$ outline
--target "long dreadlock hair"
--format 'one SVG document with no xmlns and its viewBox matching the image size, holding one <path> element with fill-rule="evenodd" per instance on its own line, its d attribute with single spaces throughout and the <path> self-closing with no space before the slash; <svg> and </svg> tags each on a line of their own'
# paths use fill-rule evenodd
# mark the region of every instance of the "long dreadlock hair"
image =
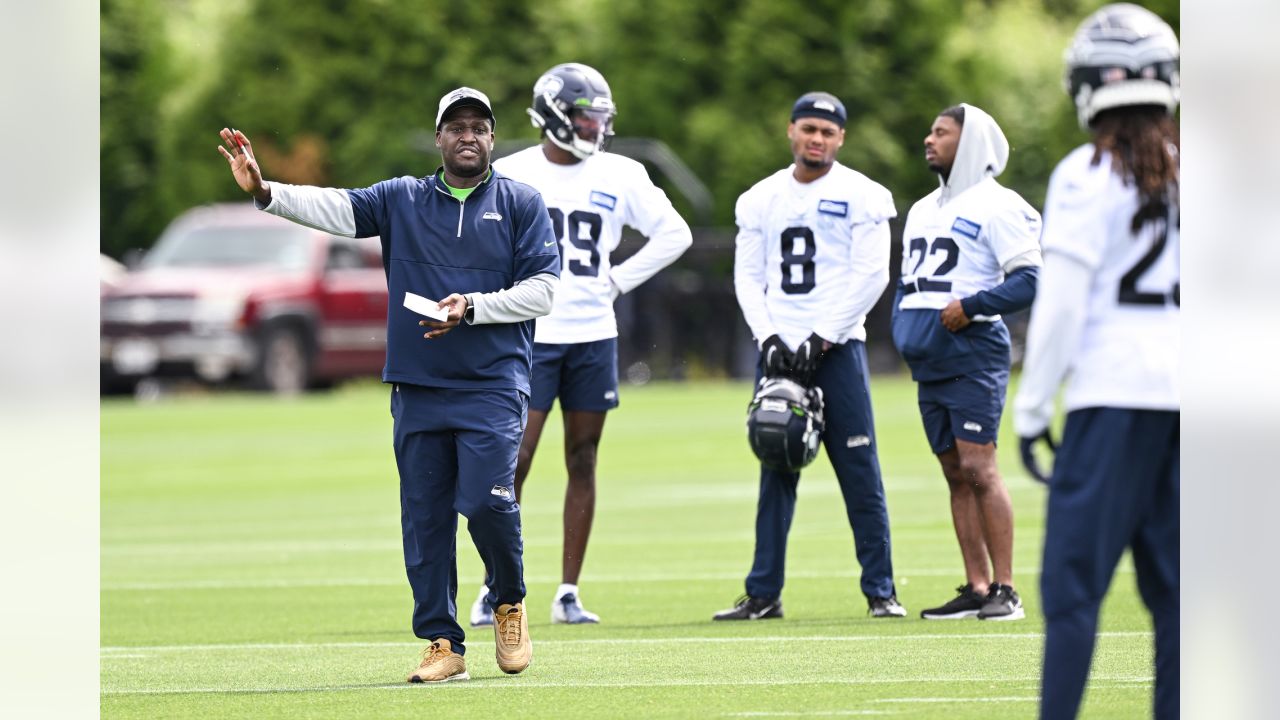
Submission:
<svg viewBox="0 0 1280 720">
<path fill-rule="evenodd" d="M 1179 129 L 1173 118 L 1160 106 L 1129 106 L 1110 109 L 1098 114 L 1091 124 L 1095 149 L 1092 165 L 1099 165 L 1104 152 L 1109 152 L 1113 170 L 1122 177 L 1126 185 L 1135 183 L 1139 196 L 1139 207 L 1131 220 L 1131 230 L 1136 233 L 1146 222 L 1167 217 L 1170 205 L 1177 207 L 1179 200 Z"/>
</svg>

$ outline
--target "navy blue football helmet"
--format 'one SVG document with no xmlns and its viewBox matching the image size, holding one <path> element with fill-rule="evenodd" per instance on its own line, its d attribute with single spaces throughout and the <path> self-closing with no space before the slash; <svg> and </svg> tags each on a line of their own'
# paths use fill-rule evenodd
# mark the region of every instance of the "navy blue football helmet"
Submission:
<svg viewBox="0 0 1280 720">
<path fill-rule="evenodd" d="M 568 63 L 554 66 L 541 76 L 534 86 L 532 107 L 527 110 L 533 125 L 557 146 L 582 159 L 602 150 L 613 135 L 613 121 L 616 111 L 609 86 L 603 75 L 589 66 L 578 63 Z"/>
<path fill-rule="evenodd" d="M 1171 27 L 1150 10 L 1128 3 L 1105 5 L 1082 22 L 1065 54 L 1066 66 L 1064 85 L 1077 107 L 1080 126 L 1087 129 L 1098 113 L 1115 107 L 1148 105 L 1164 107 L 1171 115 L 1180 102 L 1179 43 Z"/>
<path fill-rule="evenodd" d="M 750 446 L 761 463 L 773 469 L 786 472 L 798 472 L 816 457 L 825 425 L 823 415 L 824 406 L 822 390 L 816 387 L 807 388 L 791 379 L 783 377 L 763 378 L 748 408 L 747 427 Z"/>
</svg>

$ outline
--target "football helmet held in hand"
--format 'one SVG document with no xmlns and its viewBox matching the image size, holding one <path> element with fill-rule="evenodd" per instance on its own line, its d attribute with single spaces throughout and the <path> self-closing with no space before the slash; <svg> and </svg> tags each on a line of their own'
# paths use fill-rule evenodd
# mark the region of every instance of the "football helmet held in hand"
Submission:
<svg viewBox="0 0 1280 720">
<path fill-rule="evenodd" d="M 601 74 L 589 66 L 577 63 L 567 63 L 553 67 L 541 76 L 534 86 L 532 107 L 527 110 L 533 123 L 552 143 L 583 160 L 604 149 L 613 132 L 612 124 L 616 111 L 608 84 Z"/>
<path fill-rule="evenodd" d="M 1110 108 L 1147 105 L 1160 106 L 1173 113 L 1180 101 L 1179 42 L 1171 27 L 1151 11 L 1129 3 L 1117 3 L 1104 6 L 1082 22 L 1065 54 L 1066 68 L 1064 81 L 1068 93 L 1076 106 L 1081 127 L 1087 130 L 1097 114 Z"/>
<path fill-rule="evenodd" d="M 823 415 L 824 403 L 821 388 L 806 388 L 788 377 L 762 378 L 748 409 L 747 427 L 750 446 L 761 463 L 773 469 L 788 472 L 797 472 L 813 461 L 817 454 L 825 424 Z"/>
</svg>

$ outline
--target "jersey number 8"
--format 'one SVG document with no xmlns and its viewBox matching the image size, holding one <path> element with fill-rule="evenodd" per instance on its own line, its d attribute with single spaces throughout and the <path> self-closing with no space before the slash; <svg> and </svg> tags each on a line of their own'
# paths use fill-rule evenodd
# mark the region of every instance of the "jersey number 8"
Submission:
<svg viewBox="0 0 1280 720">
<path fill-rule="evenodd" d="M 781 289 L 787 294 L 806 294 L 812 291 L 816 285 L 816 267 L 813 259 L 816 253 L 816 243 L 813 231 L 807 227 L 800 226 L 788 228 L 781 233 L 781 270 L 782 274 Z M 800 281 L 794 279 L 793 267 L 800 266 Z M 799 251 L 796 247 L 797 240 L 801 241 Z"/>
</svg>

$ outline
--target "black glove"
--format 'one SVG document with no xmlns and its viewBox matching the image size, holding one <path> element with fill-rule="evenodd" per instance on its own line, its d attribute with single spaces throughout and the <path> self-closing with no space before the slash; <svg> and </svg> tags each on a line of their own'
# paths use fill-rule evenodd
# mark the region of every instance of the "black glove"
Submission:
<svg viewBox="0 0 1280 720">
<path fill-rule="evenodd" d="M 1040 468 L 1034 453 L 1035 444 L 1042 439 L 1052 453 L 1056 453 L 1056 446 L 1047 428 L 1045 430 L 1036 436 L 1020 438 L 1020 452 L 1023 465 L 1032 477 L 1042 483 L 1048 483 L 1049 477 Z"/>
<path fill-rule="evenodd" d="M 792 365 L 792 375 L 797 381 L 806 386 L 810 386 L 825 352 L 824 348 L 826 341 L 814 332 L 797 348 Z"/>
<path fill-rule="evenodd" d="M 794 355 L 784 342 L 775 334 L 766 339 L 762 346 L 762 359 L 765 377 L 771 378 L 785 376 L 790 374 Z"/>
</svg>

